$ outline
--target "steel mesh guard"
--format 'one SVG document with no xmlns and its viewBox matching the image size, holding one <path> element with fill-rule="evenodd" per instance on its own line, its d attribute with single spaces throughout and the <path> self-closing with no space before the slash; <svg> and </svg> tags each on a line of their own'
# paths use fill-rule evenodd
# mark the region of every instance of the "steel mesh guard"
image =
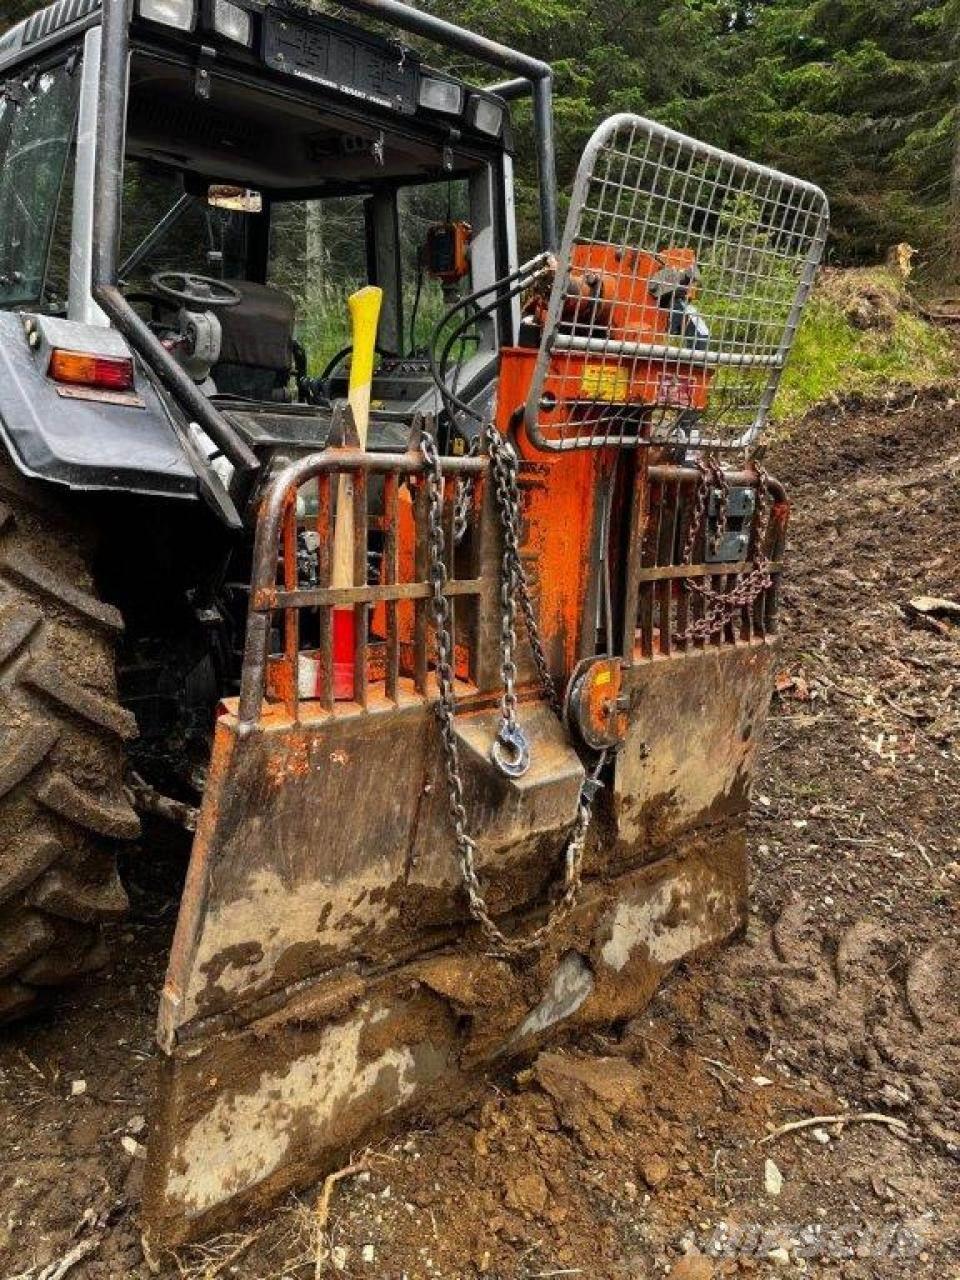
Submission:
<svg viewBox="0 0 960 1280">
<path fill-rule="evenodd" d="M 829 217 L 826 197 L 818 187 L 712 147 L 636 115 L 618 115 L 604 123 L 589 142 L 578 171 L 525 416 L 528 433 L 538 448 L 555 451 L 617 445 L 667 444 L 724 450 L 748 448 L 762 428 L 778 385 L 824 246 Z"/>
</svg>

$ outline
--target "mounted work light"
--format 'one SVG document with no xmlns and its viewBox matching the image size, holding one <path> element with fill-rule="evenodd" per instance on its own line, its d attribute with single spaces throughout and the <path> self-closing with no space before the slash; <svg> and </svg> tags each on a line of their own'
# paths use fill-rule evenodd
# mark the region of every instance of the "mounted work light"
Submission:
<svg viewBox="0 0 960 1280">
<path fill-rule="evenodd" d="M 139 0 L 138 7 L 139 16 L 145 20 L 186 32 L 192 32 L 196 27 L 197 7 L 196 0 Z"/>
<path fill-rule="evenodd" d="M 426 109 L 457 116 L 463 112 L 464 92 L 463 86 L 451 81 L 437 77 L 425 76 L 421 81 L 418 95 L 419 105 Z"/>
<path fill-rule="evenodd" d="M 246 47 L 253 46 L 253 22 L 251 13 L 242 7 L 227 0 L 210 0 L 205 16 L 205 25 L 213 29 L 218 35 Z"/>
<path fill-rule="evenodd" d="M 491 137 L 499 137 L 502 133 L 505 114 L 503 104 L 474 94 L 470 100 L 467 116 L 469 123 L 477 130 Z"/>
</svg>

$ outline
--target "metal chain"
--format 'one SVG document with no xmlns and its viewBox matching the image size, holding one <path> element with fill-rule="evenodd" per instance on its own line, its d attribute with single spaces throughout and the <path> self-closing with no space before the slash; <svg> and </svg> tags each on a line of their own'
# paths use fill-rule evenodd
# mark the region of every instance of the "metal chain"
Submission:
<svg viewBox="0 0 960 1280">
<path fill-rule="evenodd" d="M 463 781 L 455 726 L 456 706 L 453 645 L 451 631 L 451 602 L 445 591 L 448 579 L 442 513 L 443 491 L 442 465 L 434 438 L 425 431 L 421 437 L 421 451 L 427 466 L 429 578 L 436 643 L 436 675 L 439 692 L 437 710 L 444 753 L 449 809 L 454 830 L 457 857 L 471 915 L 498 952 L 514 958 L 539 949 L 573 909 L 580 895 L 586 835 L 590 825 L 594 798 L 601 785 L 599 778 L 608 756 L 602 752 L 581 787 L 576 817 L 564 853 L 563 891 L 540 928 L 522 938 L 508 938 L 498 927 L 487 906 L 476 870 L 476 841 L 468 834 Z M 518 581 L 512 563 L 512 552 L 505 552 L 503 578 L 511 583 Z M 505 514 L 501 506 L 501 515 L 510 514 L 509 529 L 517 530 L 517 509 Z M 505 542 L 509 534 L 505 523 Z"/>
<path fill-rule="evenodd" d="M 503 539 L 500 578 L 500 638 L 502 690 L 500 703 L 501 721 L 493 754 L 494 762 L 505 772 L 513 772 L 518 776 L 528 770 L 530 762 L 528 743 L 518 723 L 516 686 L 517 668 L 515 657 L 516 644 L 516 600 L 519 587 L 519 506 L 513 499 L 513 483 L 516 473 L 516 459 L 512 449 L 498 447 L 491 455 L 491 472 Z"/>
<path fill-rule="evenodd" d="M 519 598 L 521 610 L 541 688 L 546 699 L 558 718 L 563 719 L 562 702 L 548 665 L 541 637 L 532 595 L 520 552 L 520 498 L 517 455 L 511 444 L 499 432 L 491 421 L 484 430 L 492 465 L 496 499 L 504 541 L 504 578 L 509 577 Z"/>
<path fill-rule="evenodd" d="M 469 521 L 474 493 L 475 483 L 472 475 L 457 477 L 455 490 L 453 524 L 453 533 L 455 545 L 462 543 L 469 526 Z M 481 438 L 479 434 L 472 441 L 466 456 L 473 457 L 479 453 Z"/>
<path fill-rule="evenodd" d="M 755 460 L 753 464 L 757 475 L 757 497 L 753 525 L 755 542 L 754 546 L 753 567 L 749 572 L 737 574 L 732 588 L 721 592 L 692 578 L 683 579 L 684 587 L 705 601 L 705 617 L 692 621 L 685 631 L 674 636 L 675 642 L 706 641 L 725 630 L 740 610 L 752 607 L 761 594 L 772 586 L 769 561 L 765 553 L 769 523 L 768 502 L 769 476 Z M 691 566 L 696 545 L 709 511 L 709 495 L 715 487 L 719 494 L 716 528 L 710 538 L 711 553 L 716 555 L 726 528 L 729 492 L 722 466 L 716 461 L 696 459 L 699 474 L 696 497 L 684 545 L 682 564 Z"/>
</svg>

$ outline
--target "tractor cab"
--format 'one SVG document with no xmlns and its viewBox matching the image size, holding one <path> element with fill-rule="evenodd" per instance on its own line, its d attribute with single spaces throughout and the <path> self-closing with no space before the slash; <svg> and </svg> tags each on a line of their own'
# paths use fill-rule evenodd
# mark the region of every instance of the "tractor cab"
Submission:
<svg viewBox="0 0 960 1280">
<path fill-rule="evenodd" d="M 124 145 L 115 201 L 116 285 L 142 339 L 146 331 L 235 433 L 260 456 L 278 446 L 318 447 L 329 435 L 331 402 L 346 394 L 350 353 L 346 298 L 365 283 L 383 290 L 372 401 L 370 448 L 404 448 L 412 417 L 442 408 L 429 368 L 433 330 L 450 303 L 500 279 L 515 267 L 510 114 L 504 98 L 427 66 L 410 46 L 302 9 L 192 0 L 141 0 L 130 23 L 126 99 L 114 104 Z M 32 19 L 3 38 L 0 63 L 25 59 L 22 70 L 12 65 L 0 107 L 0 137 L 11 160 L 0 179 L 0 225 L 19 228 L 0 242 L 0 307 L 100 327 L 107 319 L 91 290 L 99 208 L 95 185 L 94 114 L 104 99 L 98 5 L 78 2 L 53 8 L 43 27 Z M 499 349 L 513 341 L 514 309 L 508 304 L 479 312 L 458 343 L 447 378 L 466 397 L 491 397 Z M 19 193 L 26 184 L 44 197 L 28 218 Z M 195 431 L 202 451 L 212 456 L 220 447 Z M 175 391 L 166 406 L 175 417 L 182 413 Z M 30 98 L 29 109 L 19 110 L 18 93 Z M 100 391 L 136 392 L 111 384 Z"/>
</svg>

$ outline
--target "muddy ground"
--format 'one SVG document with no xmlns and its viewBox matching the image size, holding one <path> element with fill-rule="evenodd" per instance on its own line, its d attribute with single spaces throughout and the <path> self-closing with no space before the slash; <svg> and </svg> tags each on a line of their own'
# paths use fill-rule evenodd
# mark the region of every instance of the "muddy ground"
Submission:
<svg viewBox="0 0 960 1280">
<path fill-rule="evenodd" d="M 779 690 L 753 802 L 753 916 L 747 939 L 722 955 L 676 971 L 647 1016 L 604 1037 L 541 1056 L 527 1071 L 491 1083 L 484 1104 L 460 1119 L 357 1156 L 357 1169 L 329 1186 L 325 1211 L 321 1187 L 285 1203 L 270 1220 L 154 1263 L 164 1276 L 305 1280 L 309 1277 L 506 1278 L 779 1275 L 960 1278 L 960 918 L 960 619 L 910 606 L 920 596 L 960 599 L 960 407 L 943 394 L 822 410 L 771 451 L 769 464 L 787 484 L 795 504 Z M 153 1053 L 152 1019 L 175 910 L 168 894 L 177 854 L 158 833 L 128 866 L 135 915 L 117 933 L 118 963 L 100 983 L 72 992 L 54 1020 L 6 1033 L 0 1055 L 0 1276 L 37 1280 L 149 1276 L 136 1223 Z M 779 1133 L 780 1126 L 808 1118 L 854 1114 L 862 1118 Z"/>
</svg>

